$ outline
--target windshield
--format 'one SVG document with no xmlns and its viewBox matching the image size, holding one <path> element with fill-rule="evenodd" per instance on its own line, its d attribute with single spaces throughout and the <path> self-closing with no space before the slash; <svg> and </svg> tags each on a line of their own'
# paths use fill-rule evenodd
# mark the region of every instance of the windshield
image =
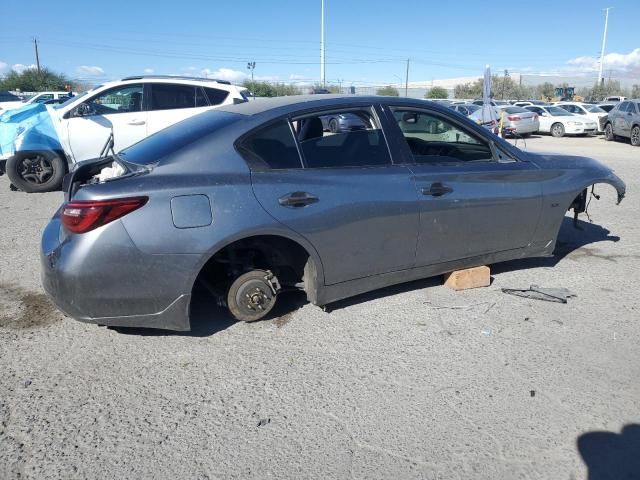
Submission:
<svg viewBox="0 0 640 480">
<path fill-rule="evenodd" d="M 149 165 L 157 163 L 161 159 L 176 152 L 194 142 L 208 135 L 241 119 L 243 115 L 228 112 L 216 111 L 210 111 L 187 119 L 150 136 L 118 153 L 118 155 L 123 161 L 140 165 Z"/>
<path fill-rule="evenodd" d="M 583 107 L 590 113 L 606 113 L 604 110 L 594 105 L 584 105 Z"/>
<path fill-rule="evenodd" d="M 573 114 L 559 107 L 548 107 L 547 106 L 546 111 L 553 116 L 572 116 Z"/>
<path fill-rule="evenodd" d="M 80 93 L 75 96 L 70 97 L 69 99 L 62 103 L 58 105 L 55 105 L 53 108 L 57 109 L 65 107 L 70 104 L 74 101 L 85 96 L 89 93 L 101 87 L 103 85 L 99 85 L 88 91 Z"/>
</svg>

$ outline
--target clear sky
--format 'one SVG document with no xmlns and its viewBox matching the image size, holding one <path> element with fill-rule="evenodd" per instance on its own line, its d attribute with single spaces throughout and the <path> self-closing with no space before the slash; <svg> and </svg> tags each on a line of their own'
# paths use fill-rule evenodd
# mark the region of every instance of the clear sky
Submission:
<svg viewBox="0 0 640 480">
<path fill-rule="evenodd" d="M 60 2 L 33 0 L 24 3 L 1 0 L 0 5 L 0 74 L 34 63 L 33 36 L 39 39 L 41 64 L 75 78 L 96 82 L 140 73 L 209 75 L 239 81 L 248 73 L 247 61 L 256 61 L 255 78 L 282 81 L 317 81 L 319 77 L 320 0 L 255 0 L 235 1 L 174 0 L 170 2 L 134 0 L 87 1 L 67 0 Z M 404 78 L 406 58 L 411 58 L 410 81 L 481 75 L 485 64 L 489 63 L 494 71 L 508 70 L 521 73 L 562 72 L 595 75 L 604 26 L 604 6 L 613 7 L 610 14 L 606 69 L 613 69 L 613 74 L 640 79 L 640 0 L 613 0 L 606 2 L 585 0 L 505 2 L 402 0 L 326 0 L 326 80 L 345 84 L 398 83 Z"/>
</svg>

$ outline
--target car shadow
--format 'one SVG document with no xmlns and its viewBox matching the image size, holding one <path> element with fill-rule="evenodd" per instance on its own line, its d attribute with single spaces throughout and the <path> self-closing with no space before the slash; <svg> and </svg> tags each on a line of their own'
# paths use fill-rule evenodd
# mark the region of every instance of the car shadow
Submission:
<svg viewBox="0 0 640 480">
<path fill-rule="evenodd" d="M 492 274 L 498 274 L 515 270 L 554 266 L 570 253 L 586 245 L 606 241 L 617 242 L 621 238 L 610 235 L 610 231 L 598 225 L 578 220 L 578 230 L 573 226 L 573 219 L 567 216 L 562 222 L 553 256 L 530 258 L 499 263 L 491 266 Z M 191 331 L 181 332 L 144 328 L 108 327 L 123 334 L 145 336 L 178 336 L 207 337 L 222 331 L 236 323 L 226 309 L 217 305 L 215 301 L 205 289 L 195 289 L 191 306 Z M 324 308 L 328 311 L 338 310 L 362 303 L 408 292 L 442 285 L 442 276 L 436 276 L 391 286 L 365 293 L 329 304 Z M 303 291 L 281 293 L 278 302 L 268 316 L 256 323 L 272 321 L 278 326 L 282 326 L 289 322 L 294 312 L 308 303 Z"/>
<path fill-rule="evenodd" d="M 604 241 L 617 242 L 621 239 L 619 236 L 610 235 L 610 231 L 602 226 L 580 220 L 578 220 L 576 229 L 572 218 L 565 216 L 560 228 L 555 249 L 551 257 L 537 257 L 514 260 L 491 265 L 492 274 L 497 274 L 515 270 L 543 267 L 553 267 L 569 254 L 587 245 Z"/>
<path fill-rule="evenodd" d="M 583 434 L 577 440 L 577 448 L 588 469 L 588 480 L 607 480 L 636 479 L 640 478 L 640 424 L 630 424 L 624 426 L 620 433 L 605 431 L 594 431 Z"/>
</svg>

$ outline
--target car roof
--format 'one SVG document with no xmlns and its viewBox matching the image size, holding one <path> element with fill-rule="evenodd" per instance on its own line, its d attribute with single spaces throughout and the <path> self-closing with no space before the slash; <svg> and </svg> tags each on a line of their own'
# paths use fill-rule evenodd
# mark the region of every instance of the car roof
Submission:
<svg viewBox="0 0 640 480">
<path fill-rule="evenodd" d="M 448 106 L 427 100 L 402 97 L 340 95 L 334 94 L 330 95 L 325 94 L 321 95 L 298 95 L 268 98 L 257 98 L 249 102 L 233 105 L 226 105 L 218 108 L 217 110 L 240 114 L 249 116 L 275 110 L 292 111 L 304 110 L 305 108 L 328 107 L 339 107 L 351 104 L 376 104 L 381 103 L 410 104 L 414 105 L 427 103 L 433 108 L 443 112 L 450 112 Z"/>
</svg>

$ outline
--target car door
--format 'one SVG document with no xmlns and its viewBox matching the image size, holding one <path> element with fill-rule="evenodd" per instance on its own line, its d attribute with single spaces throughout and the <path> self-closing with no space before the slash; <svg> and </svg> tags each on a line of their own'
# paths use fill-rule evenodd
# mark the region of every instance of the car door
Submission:
<svg viewBox="0 0 640 480">
<path fill-rule="evenodd" d="M 498 153 L 488 140 L 453 117 L 429 109 L 391 105 L 387 110 L 389 123 L 403 147 L 408 166 L 412 172 L 418 198 L 420 223 L 416 256 L 416 266 L 430 265 L 473 256 L 525 247 L 532 241 L 542 208 L 542 192 L 540 170 L 532 163 L 516 161 L 502 151 L 498 162 Z"/>
<path fill-rule="evenodd" d="M 630 137 L 631 133 L 631 126 L 633 114 L 633 106 L 631 102 L 626 101 L 621 103 L 618 109 L 618 112 L 615 118 L 614 131 L 615 134 L 626 137 Z"/>
<path fill-rule="evenodd" d="M 114 137 L 114 151 L 119 151 L 141 140 L 147 136 L 147 114 L 143 100 L 144 89 L 143 84 L 126 84 L 103 91 L 91 97 L 65 115 L 69 144 L 75 161 L 79 161 L 98 157 L 112 132 Z"/>
<path fill-rule="evenodd" d="M 322 260 L 326 286 L 364 277 L 410 268 L 414 265 L 418 223 L 415 189 L 407 166 L 393 164 L 376 111 L 371 105 L 340 109 L 316 111 L 299 116 L 281 119 L 248 135 L 240 144 L 240 150 L 251 165 L 253 190 L 260 204 L 277 220 L 304 237 L 313 245 Z M 362 126 L 333 133 L 324 131 L 321 116 L 353 113 L 362 119 Z"/>
<path fill-rule="evenodd" d="M 206 90 L 215 90 L 223 93 L 223 99 L 219 101 L 220 95 L 214 98 L 212 92 L 208 95 L 214 99 L 209 102 L 202 87 L 187 84 L 165 83 L 158 83 L 154 82 L 149 84 L 148 102 L 150 106 L 148 116 L 148 131 L 149 135 L 185 119 L 203 112 L 222 102 L 229 93 L 223 90 L 206 88 Z"/>
<path fill-rule="evenodd" d="M 530 111 L 538 114 L 539 124 L 539 132 L 549 132 L 550 130 L 551 119 L 550 115 L 547 111 L 540 107 L 534 106 L 528 106 L 524 108 Z"/>
</svg>

